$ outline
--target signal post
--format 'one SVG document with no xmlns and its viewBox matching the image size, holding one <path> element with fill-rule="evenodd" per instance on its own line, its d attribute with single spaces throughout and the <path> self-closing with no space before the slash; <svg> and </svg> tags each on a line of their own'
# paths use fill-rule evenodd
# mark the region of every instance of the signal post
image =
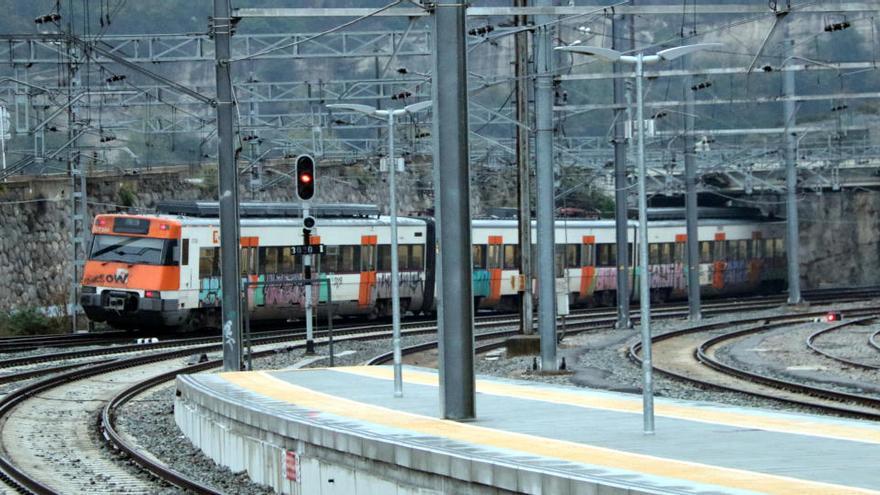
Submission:
<svg viewBox="0 0 880 495">
<path fill-rule="evenodd" d="M 294 256 L 302 256 L 303 262 L 303 273 L 305 292 L 306 342 L 306 354 L 315 354 L 313 327 L 312 274 L 311 265 L 313 251 L 316 247 L 320 254 L 321 246 L 311 246 L 311 231 L 314 227 L 316 222 L 314 217 L 310 216 L 309 209 L 309 204 L 315 192 L 315 161 L 310 155 L 302 155 L 297 158 L 296 167 L 296 194 L 303 203 L 302 209 L 303 213 L 303 245 L 294 247 Z"/>
</svg>

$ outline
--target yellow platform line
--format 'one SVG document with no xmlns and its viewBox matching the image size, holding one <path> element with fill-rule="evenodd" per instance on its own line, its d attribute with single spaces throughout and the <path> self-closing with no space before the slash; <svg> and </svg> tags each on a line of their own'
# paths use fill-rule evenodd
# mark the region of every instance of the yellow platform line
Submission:
<svg viewBox="0 0 880 495">
<path fill-rule="evenodd" d="M 408 431 L 416 434 L 433 436 L 526 454 L 671 479 L 677 479 L 735 489 L 782 495 L 821 495 L 880 494 L 876 491 L 780 476 L 625 452 L 594 446 L 518 433 L 506 432 L 470 424 L 445 420 L 403 412 L 329 395 L 279 379 L 265 372 L 230 372 L 218 374 L 221 378 L 242 388 L 272 399 L 293 404 L 304 408 L 377 425 Z"/>
<path fill-rule="evenodd" d="M 730 426 L 833 439 L 880 444 L 880 428 L 870 425 L 843 425 L 805 419 L 794 416 L 778 417 L 690 406 L 679 404 L 655 402 L 655 414 L 659 416 L 697 422 Z M 555 403 L 579 407 L 637 414 L 642 414 L 641 397 L 632 399 L 596 395 L 545 388 L 529 387 L 488 380 L 476 380 L 476 389 L 478 393 Z M 331 370 L 378 379 L 393 380 L 392 368 L 386 366 L 335 367 Z M 406 383 L 439 387 L 438 374 L 407 369 L 402 373 Z"/>
</svg>

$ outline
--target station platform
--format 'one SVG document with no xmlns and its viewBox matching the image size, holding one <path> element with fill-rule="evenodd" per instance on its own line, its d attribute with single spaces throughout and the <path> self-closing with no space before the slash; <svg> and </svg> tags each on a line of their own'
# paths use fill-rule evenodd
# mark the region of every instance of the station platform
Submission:
<svg viewBox="0 0 880 495">
<path fill-rule="evenodd" d="M 247 470 L 253 480 L 289 494 L 487 494 L 522 493 L 563 495 L 598 494 L 880 494 L 880 425 L 868 422 L 656 398 L 656 434 L 642 434 L 641 396 L 486 377 L 477 379 L 477 420 L 468 423 L 440 420 L 437 371 L 410 367 L 404 368 L 404 397 L 394 399 L 391 367 L 347 367 L 337 368 L 187 375 L 178 376 L 174 418 L 185 435 L 211 458 L 235 471 Z"/>
</svg>

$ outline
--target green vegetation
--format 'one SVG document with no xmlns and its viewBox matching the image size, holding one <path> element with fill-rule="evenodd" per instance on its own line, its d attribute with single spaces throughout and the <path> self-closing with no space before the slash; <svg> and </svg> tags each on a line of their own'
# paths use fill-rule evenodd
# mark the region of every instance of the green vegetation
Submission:
<svg viewBox="0 0 880 495">
<path fill-rule="evenodd" d="M 124 184 L 120 186 L 117 192 L 119 202 L 122 206 L 129 207 L 135 206 L 137 199 L 136 193 L 127 185 Z"/>
<path fill-rule="evenodd" d="M 0 312 L 0 335 L 5 336 L 33 335 L 46 334 L 56 334 L 66 332 L 69 326 L 66 318 L 58 317 L 48 317 L 33 307 L 14 311 Z"/>
</svg>

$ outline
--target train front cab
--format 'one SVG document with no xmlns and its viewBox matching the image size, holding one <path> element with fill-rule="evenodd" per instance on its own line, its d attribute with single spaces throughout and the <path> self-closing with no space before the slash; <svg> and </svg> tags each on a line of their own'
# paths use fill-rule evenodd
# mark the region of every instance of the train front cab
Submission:
<svg viewBox="0 0 880 495">
<path fill-rule="evenodd" d="M 180 258 L 188 258 L 188 244 L 180 241 L 181 225 L 173 220 L 125 215 L 98 215 L 93 224 L 93 237 L 83 276 L 80 303 L 88 318 L 93 321 L 106 322 L 115 328 L 154 328 L 179 325 L 186 312 L 179 309 L 177 295 L 180 288 L 181 270 Z"/>
</svg>

